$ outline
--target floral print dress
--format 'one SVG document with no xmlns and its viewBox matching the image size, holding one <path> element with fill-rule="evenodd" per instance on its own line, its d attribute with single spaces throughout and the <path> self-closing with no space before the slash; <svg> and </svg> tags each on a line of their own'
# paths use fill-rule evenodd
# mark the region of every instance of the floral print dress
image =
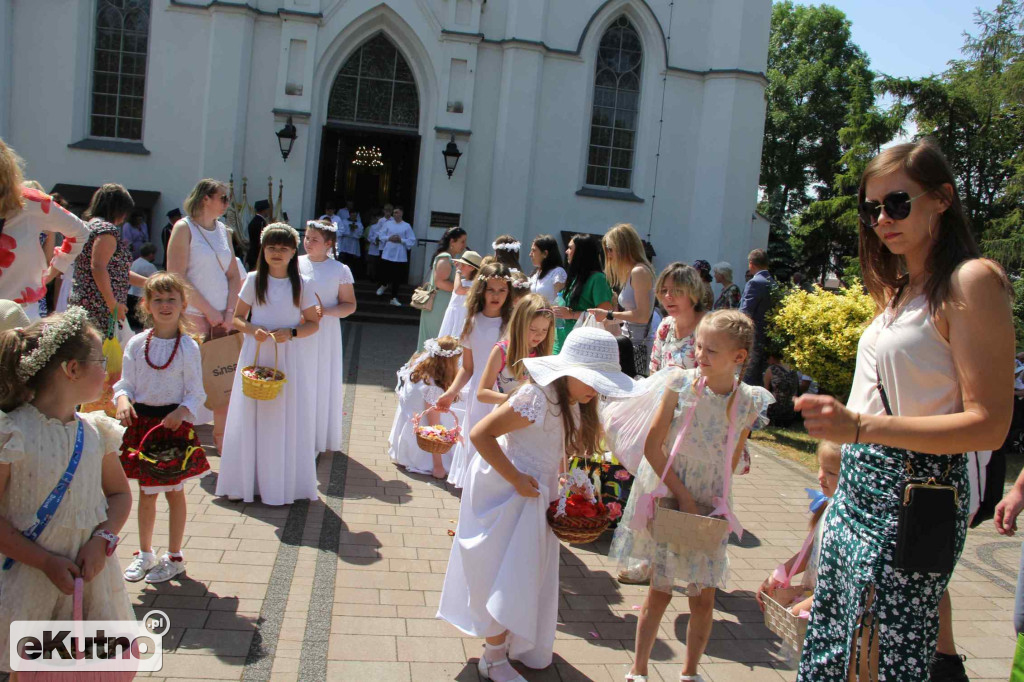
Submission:
<svg viewBox="0 0 1024 682">
<path fill-rule="evenodd" d="M 129 286 L 129 273 L 132 260 L 131 247 L 121 239 L 121 232 L 116 226 L 102 219 L 95 218 L 86 223 L 91 235 L 75 263 L 75 276 L 68 303 L 85 308 L 89 315 L 90 320 L 102 333 L 106 333 L 112 312 L 108 308 L 91 274 L 91 258 L 96 238 L 108 234 L 116 238 L 117 246 L 107 266 L 114 297 L 120 307 L 126 306 Z"/>
<path fill-rule="evenodd" d="M 713 307 L 714 310 L 725 309 L 739 309 L 741 300 L 741 291 L 735 283 L 731 283 L 724 288 L 715 301 Z"/>
<path fill-rule="evenodd" d="M 676 337 L 676 326 L 673 317 L 667 317 L 659 324 L 652 349 L 649 370 L 651 375 L 665 368 L 672 366 L 687 369 L 696 367 L 695 348 L 695 332 L 682 338 Z"/>
</svg>

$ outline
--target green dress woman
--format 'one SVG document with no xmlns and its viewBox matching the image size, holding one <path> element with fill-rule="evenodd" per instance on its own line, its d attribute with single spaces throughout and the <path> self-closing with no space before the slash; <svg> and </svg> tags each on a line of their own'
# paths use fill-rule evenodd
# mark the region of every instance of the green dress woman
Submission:
<svg viewBox="0 0 1024 682">
<path fill-rule="evenodd" d="M 436 289 L 432 309 L 428 311 L 421 311 L 417 349 L 422 351 L 425 340 L 436 337 L 439 331 L 453 291 L 456 269 L 452 260 L 458 257 L 466 250 L 467 234 L 461 226 L 448 229 L 440 241 L 432 261 L 430 282 Z"/>
<path fill-rule="evenodd" d="M 553 352 L 557 354 L 566 338 L 582 314 L 593 307 L 612 311 L 614 295 L 605 275 L 601 263 L 601 241 L 591 235 L 577 234 L 572 238 L 566 251 L 568 268 L 568 284 L 558 295 L 553 308 L 556 316 L 556 337 Z"/>
</svg>

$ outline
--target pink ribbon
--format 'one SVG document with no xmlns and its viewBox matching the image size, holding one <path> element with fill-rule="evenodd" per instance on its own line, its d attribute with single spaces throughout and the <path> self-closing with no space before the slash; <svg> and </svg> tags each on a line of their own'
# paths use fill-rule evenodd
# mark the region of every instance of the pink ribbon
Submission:
<svg viewBox="0 0 1024 682">
<path fill-rule="evenodd" d="M 804 560 L 811 548 L 817 529 L 813 528 L 806 538 L 796 558 L 789 571 L 786 570 L 784 563 L 777 566 L 774 570 L 772 576 L 779 588 L 787 588 L 791 586 L 791 580 L 796 573 L 799 566 Z"/>
<path fill-rule="evenodd" d="M 707 382 L 704 376 L 697 381 L 695 388 L 697 396 L 688 412 L 671 450 L 664 470 L 660 478 L 659 484 L 654 491 L 643 495 L 638 499 L 630 525 L 631 530 L 645 530 L 653 517 L 659 499 L 669 494 L 664 482 L 682 443 L 692 424 L 700 398 L 703 394 Z M 737 414 L 739 406 L 738 396 L 733 399 L 729 417 L 729 426 L 724 457 L 724 487 L 723 496 L 713 498 L 714 509 L 710 515 L 723 517 L 728 521 L 730 531 L 736 533 L 738 537 L 742 538 L 743 529 L 738 519 L 732 511 L 728 502 L 731 485 L 733 455 L 738 441 Z M 737 390 L 739 384 L 734 382 L 733 391 Z"/>
</svg>

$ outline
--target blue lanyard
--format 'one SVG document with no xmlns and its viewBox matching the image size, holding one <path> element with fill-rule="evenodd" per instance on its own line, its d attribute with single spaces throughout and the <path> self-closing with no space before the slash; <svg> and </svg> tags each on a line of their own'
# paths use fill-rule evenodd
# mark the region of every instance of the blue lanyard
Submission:
<svg viewBox="0 0 1024 682">
<path fill-rule="evenodd" d="M 56 512 L 66 493 L 75 473 L 82 454 L 84 442 L 84 426 L 79 417 L 76 439 L 73 453 L 65 471 L 58 483 L 48 496 L 36 513 L 36 522 L 28 529 L 21 533 L 29 540 L 35 542 L 45 529 Z M 6 558 L 1 569 L 7 572 L 15 562 L 12 558 Z"/>
</svg>

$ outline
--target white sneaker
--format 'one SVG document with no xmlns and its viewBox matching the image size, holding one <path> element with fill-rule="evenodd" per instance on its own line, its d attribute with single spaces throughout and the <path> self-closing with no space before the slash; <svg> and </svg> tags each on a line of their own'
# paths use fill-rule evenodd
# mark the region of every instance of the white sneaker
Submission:
<svg viewBox="0 0 1024 682">
<path fill-rule="evenodd" d="M 382 285 L 377 290 L 375 295 L 380 296 L 384 295 L 385 291 L 386 291 L 386 287 Z"/>
<path fill-rule="evenodd" d="M 164 554 L 160 559 L 158 565 L 146 574 L 145 581 L 150 584 L 165 582 L 185 572 L 185 563 L 183 558 L 172 559 L 168 554 Z"/>
<path fill-rule="evenodd" d="M 390 305 L 397 307 L 402 307 L 402 305 L 400 301 L 396 298 L 392 298 L 390 301 Z"/>
<path fill-rule="evenodd" d="M 159 565 L 159 561 L 154 553 L 137 551 L 133 555 L 134 559 L 125 570 L 123 574 L 124 579 L 131 582 L 137 582 L 143 579 L 149 571 Z"/>
</svg>

